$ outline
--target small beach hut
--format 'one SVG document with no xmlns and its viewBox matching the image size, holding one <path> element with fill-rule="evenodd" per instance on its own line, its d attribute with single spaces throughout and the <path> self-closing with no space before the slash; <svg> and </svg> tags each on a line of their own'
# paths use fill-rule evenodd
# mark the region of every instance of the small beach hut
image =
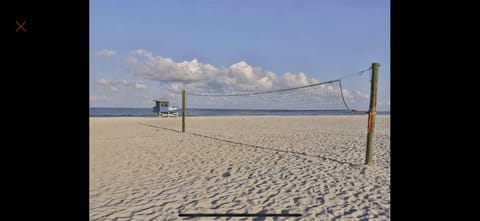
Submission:
<svg viewBox="0 0 480 221">
<path fill-rule="evenodd" d="M 178 108 L 174 106 L 175 107 L 170 107 L 169 104 L 169 100 L 165 99 L 157 99 L 152 101 L 156 102 L 155 103 L 155 107 L 154 105 L 153 110 L 155 116 L 165 116 L 163 115 L 170 116 L 178 116 Z"/>
</svg>

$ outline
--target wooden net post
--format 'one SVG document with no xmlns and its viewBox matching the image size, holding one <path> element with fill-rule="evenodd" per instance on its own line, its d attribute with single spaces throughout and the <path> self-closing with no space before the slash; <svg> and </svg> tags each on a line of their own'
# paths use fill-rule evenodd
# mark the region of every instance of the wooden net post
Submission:
<svg viewBox="0 0 480 221">
<path fill-rule="evenodd" d="M 182 132 L 185 132 L 185 125 L 186 109 L 186 91 L 184 90 L 182 90 Z"/>
<path fill-rule="evenodd" d="M 366 158 L 365 163 L 366 165 L 370 165 L 373 159 L 373 149 L 374 139 L 375 123 L 377 100 L 377 96 L 378 76 L 378 72 L 379 64 L 377 63 L 372 63 L 372 73 L 371 86 L 370 101 L 370 105 L 368 113 L 368 126 L 367 139 Z"/>
</svg>

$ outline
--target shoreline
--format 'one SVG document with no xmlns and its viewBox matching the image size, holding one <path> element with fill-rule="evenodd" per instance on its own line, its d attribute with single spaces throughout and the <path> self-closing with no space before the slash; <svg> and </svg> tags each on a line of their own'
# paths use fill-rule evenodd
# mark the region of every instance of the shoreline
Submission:
<svg viewBox="0 0 480 221">
<path fill-rule="evenodd" d="M 289 117 L 301 117 L 306 116 L 310 117 L 321 116 L 359 116 L 368 115 L 366 114 L 321 114 L 311 115 L 306 114 L 302 115 L 185 115 L 188 117 L 252 117 L 268 117 L 272 116 Z M 129 118 L 133 117 L 142 118 L 175 118 L 173 117 L 161 117 L 149 116 L 127 115 L 92 115 L 88 117 L 91 118 Z M 378 114 L 378 112 L 376 116 L 386 116 L 390 117 L 390 113 Z M 181 116 L 176 117 L 181 119 Z"/>
</svg>

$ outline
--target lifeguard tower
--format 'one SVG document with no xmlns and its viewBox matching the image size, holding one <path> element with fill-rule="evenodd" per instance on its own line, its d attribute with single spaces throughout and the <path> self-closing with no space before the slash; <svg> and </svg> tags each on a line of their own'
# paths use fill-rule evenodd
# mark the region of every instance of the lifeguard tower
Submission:
<svg viewBox="0 0 480 221">
<path fill-rule="evenodd" d="M 166 99 L 159 99 L 155 100 L 152 100 L 155 102 L 155 106 L 153 108 L 154 116 L 159 117 L 159 116 L 164 117 L 177 117 L 178 115 L 178 107 L 176 106 L 169 106 L 169 101 Z"/>
</svg>

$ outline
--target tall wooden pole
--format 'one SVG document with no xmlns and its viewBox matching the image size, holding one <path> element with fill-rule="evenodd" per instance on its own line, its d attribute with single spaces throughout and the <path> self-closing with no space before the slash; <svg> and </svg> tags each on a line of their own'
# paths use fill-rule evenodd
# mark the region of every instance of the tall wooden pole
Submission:
<svg viewBox="0 0 480 221">
<path fill-rule="evenodd" d="M 369 114 L 368 119 L 367 145 L 366 156 L 365 164 L 370 165 L 373 159 L 373 149 L 374 139 L 375 123 L 377 100 L 377 96 L 378 76 L 378 72 L 379 64 L 377 63 L 372 63 L 372 73 L 371 86 L 370 101 L 370 105 L 368 113 Z"/>
<path fill-rule="evenodd" d="M 186 91 L 184 90 L 182 90 L 182 132 L 185 132 L 185 126 L 186 104 Z"/>
</svg>

